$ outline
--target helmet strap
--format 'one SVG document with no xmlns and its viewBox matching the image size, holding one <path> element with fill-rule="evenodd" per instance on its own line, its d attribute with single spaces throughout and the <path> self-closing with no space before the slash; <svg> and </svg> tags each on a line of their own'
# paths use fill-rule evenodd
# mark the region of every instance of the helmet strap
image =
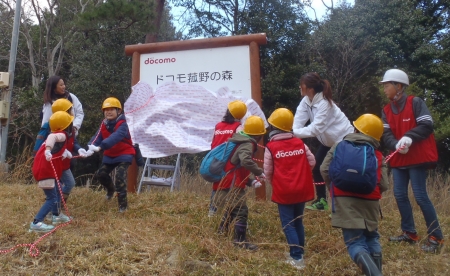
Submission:
<svg viewBox="0 0 450 276">
<path fill-rule="evenodd" d="M 395 82 L 391 82 L 392 84 L 395 88 L 397 92 L 396 93 L 396 94 L 392 100 L 392 101 L 396 101 L 400 98 L 402 93 L 404 92 L 405 88 L 405 87 L 402 83 L 401 86 L 402 84 L 402 89 L 397 89 L 397 84 L 399 84 Z"/>
</svg>

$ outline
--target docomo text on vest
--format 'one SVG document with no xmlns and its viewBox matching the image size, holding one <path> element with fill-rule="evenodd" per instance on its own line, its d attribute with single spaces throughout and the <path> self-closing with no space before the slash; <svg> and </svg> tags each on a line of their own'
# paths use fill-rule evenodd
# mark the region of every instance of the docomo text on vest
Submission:
<svg viewBox="0 0 450 276">
<path fill-rule="evenodd" d="M 221 135 L 228 134 L 232 134 L 235 132 L 232 130 L 216 130 L 215 133 L 215 135 Z"/>
<path fill-rule="evenodd" d="M 286 152 L 282 150 L 283 151 L 278 151 L 275 156 L 277 158 L 282 158 L 292 156 L 300 155 L 304 154 L 304 150 L 302 149 L 297 149 L 299 150 L 287 151 Z"/>
</svg>

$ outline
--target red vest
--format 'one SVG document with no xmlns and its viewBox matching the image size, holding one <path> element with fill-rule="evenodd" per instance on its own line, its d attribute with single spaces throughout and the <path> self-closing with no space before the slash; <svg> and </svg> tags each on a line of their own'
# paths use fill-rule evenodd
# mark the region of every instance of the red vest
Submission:
<svg viewBox="0 0 450 276">
<path fill-rule="evenodd" d="M 67 143 L 65 142 L 63 147 L 56 153 L 52 154 L 52 159 L 50 164 L 50 162 L 45 159 L 45 152 L 46 148 L 45 141 L 39 149 L 35 156 L 34 161 L 32 168 L 32 172 L 34 177 L 37 181 L 48 179 L 54 179 L 57 177 L 60 178 L 62 174 L 63 168 L 62 155 L 66 148 Z M 66 136 L 66 142 L 67 140 L 67 134 L 64 132 L 53 132 L 56 133 L 64 133 Z M 54 169 L 52 168 L 51 163 L 52 162 Z M 56 176 L 55 175 L 56 172 Z"/>
<path fill-rule="evenodd" d="M 436 143 L 434 137 L 433 132 L 427 139 L 416 142 L 413 142 L 406 154 L 396 153 L 390 160 L 390 167 L 402 167 L 416 165 L 426 163 L 431 163 L 433 164 L 437 162 L 438 158 Z M 386 118 L 392 132 L 397 140 L 400 140 L 406 132 L 416 127 L 417 125 L 413 110 L 413 105 L 412 103 L 414 96 L 408 96 L 403 110 L 398 114 L 394 114 L 389 104 L 384 107 L 384 111 L 386 115 Z"/>
<path fill-rule="evenodd" d="M 66 145 L 66 149 L 70 152 L 72 153 L 73 152 L 75 136 L 75 131 L 72 131 L 72 135 L 71 136 L 67 136 Z M 62 160 L 63 164 L 63 171 L 66 170 L 70 169 L 71 160 L 70 158 L 66 158 Z"/>
<path fill-rule="evenodd" d="M 105 149 L 103 154 L 109 157 L 116 157 L 122 155 L 135 155 L 135 151 L 132 142 L 132 140 L 128 138 L 123 138 L 121 141 L 110 148 L 106 150 Z M 107 129 L 105 124 L 103 123 L 102 122 L 101 129 L 101 134 L 103 138 L 103 139 L 107 139 L 111 134 Z M 114 130 L 115 132 L 117 129 L 125 120 L 121 120 L 116 123 Z"/>
<path fill-rule="evenodd" d="M 244 189 L 246 186 L 250 172 L 245 168 L 241 166 L 239 167 L 231 163 L 231 157 L 225 166 L 224 170 L 229 173 L 224 177 L 220 183 L 217 188 L 219 190 L 228 189 L 232 187 L 232 186 Z M 256 145 L 252 141 L 253 147 L 253 153 L 257 152 L 256 151 Z M 233 156 L 240 145 L 238 145 L 230 156 Z"/>
<path fill-rule="evenodd" d="M 211 145 L 211 149 L 212 149 L 225 142 L 235 133 L 237 128 L 239 127 L 241 123 L 237 121 L 233 123 L 219 122 L 215 127 L 215 129 L 213 139 Z"/>
<path fill-rule="evenodd" d="M 215 127 L 215 129 L 213 139 L 211 145 L 211 149 L 212 149 L 225 142 L 235 133 L 237 128 L 240 126 L 240 122 L 237 121 L 233 123 L 219 122 Z M 220 182 L 217 182 L 213 183 L 213 190 L 217 190 L 218 187 Z"/>
<path fill-rule="evenodd" d="M 375 150 L 375 154 L 378 161 L 377 176 L 377 185 L 373 192 L 369 194 L 361 194 L 343 191 L 337 188 L 333 185 L 331 183 L 331 185 L 333 189 L 332 193 L 333 193 L 335 197 L 341 196 L 354 197 L 366 199 L 371 200 L 379 200 L 381 197 L 380 187 L 379 185 L 381 178 L 381 173 L 383 156 L 381 152 L 379 150 Z"/>
<path fill-rule="evenodd" d="M 273 172 L 272 185 L 273 189 L 272 194 L 272 201 L 280 204 L 293 204 L 305 202 L 314 199 L 314 189 L 312 172 L 307 159 L 305 147 L 302 140 L 294 137 L 294 138 L 282 140 L 270 141 L 266 146 L 270 151 L 272 155 L 273 165 Z"/>
</svg>

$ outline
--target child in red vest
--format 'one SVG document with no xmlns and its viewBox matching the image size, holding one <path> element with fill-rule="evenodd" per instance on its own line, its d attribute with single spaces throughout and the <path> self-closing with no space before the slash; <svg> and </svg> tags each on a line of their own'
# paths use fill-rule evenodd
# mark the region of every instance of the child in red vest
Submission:
<svg viewBox="0 0 450 276">
<path fill-rule="evenodd" d="M 295 137 L 292 132 L 292 128 L 294 117 L 291 111 L 285 108 L 279 108 L 272 113 L 268 120 L 270 126 L 269 141 L 266 146 L 264 157 L 264 171 L 267 180 L 271 183 L 273 188 L 272 195 L 272 201 L 278 204 L 278 209 L 281 222 L 290 250 L 290 256 L 286 262 L 298 269 L 304 268 L 304 259 L 303 259 L 305 240 L 305 236 L 303 222 L 303 214 L 306 202 L 314 199 L 314 189 L 312 173 L 312 169 L 315 165 L 315 157 L 301 139 Z"/>
<path fill-rule="evenodd" d="M 410 182 L 417 203 L 420 207 L 425 220 L 427 231 L 427 242 L 421 248 L 424 252 L 438 253 L 442 247 L 444 242 L 443 235 L 435 209 L 427 193 L 427 170 L 435 167 L 438 159 L 437 149 L 433 131 L 433 119 L 424 101 L 420 97 L 408 96 L 403 92 L 409 84 L 409 79 L 406 73 L 398 69 L 391 69 L 386 71 L 382 81 L 385 94 L 391 102 L 384 107 L 382 115 L 384 125 L 383 142 L 390 151 L 400 150 L 390 160 L 389 164 L 392 169 L 394 181 L 394 194 L 401 217 L 401 229 L 403 233 L 398 236 L 393 236 L 388 239 L 392 242 L 407 242 L 413 244 L 419 241 L 415 226 L 411 205 L 408 195 L 408 187 Z"/>
<path fill-rule="evenodd" d="M 36 215 L 34 219 L 30 224 L 29 231 L 41 232 L 45 233 L 54 229 L 54 226 L 45 224 L 43 220 L 50 211 L 53 214 L 52 221 L 52 225 L 68 222 L 71 218 L 60 212 L 59 204 L 60 200 L 60 195 L 56 179 L 60 179 L 63 169 L 63 165 L 64 159 L 73 157 L 66 148 L 67 146 L 68 132 L 72 132 L 72 124 L 74 117 L 63 111 L 57 111 L 49 118 L 49 123 L 52 133 L 47 138 L 43 145 L 39 149 L 36 154 L 33 165 L 32 170 L 34 178 L 38 181 L 46 196 L 46 200 Z"/>
<path fill-rule="evenodd" d="M 383 124 L 380 118 L 372 114 L 364 114 L 355 121 L 353 123 L 356 133 L 349 134 L 344 137 L 344 141 L 348 141 L 354 144 L 367 144 L 373 148 L 376 160 L 373 169 L 373 175 L 376 176 L 376 186 L 370 194 L 365 194 L 341 190 L 334 185 L 330 186 L 330 182 L 333 182 L 329 175 L 329 169 L 333 159 L 345 159 L 345 156 L 338 156 L 336 149 L 340 142 L 336 143 L 327 154 L 320 168 L 323 177 L 327 185 L 329 185 L 333 202 L 332 227 L 341 228 L 348 253 L 352 259 L 362 270 L 367 275 L 375 276 L 382 275 L 382 259 L 381 246 L 379 240 L 380 235 L 377 230 L 378 226 L 378 218 L 380 214 L 380 207 L 379 200 L 382 192 L 386 191 L 388 187 L 387 168 L 382 155 L 378 149 L 380 145 L 379 141 L 383 133 Z"/>
<path fill-rule="evenodd" d="M 221 122 L 217 123 L 215 127 L 214 134 L 211 145 L 211 149 L 213 149 L 219 145 L 227 141 L 235 133 L 241 130 L 242 128 L 240 120 L 244 117 L 247 112 L 247 108 L 244 102 L 236 100 L 229 103 L 226 113 Z M 220 182 L 213 183 L 210 203 L 208 217 L 214 216 L 218 208 L 213 204 L 214 200 L 213 200 Z"/>
<path fill-rule="evenodd" d="M 246 119 L 242 131 L 234 134 L 228 141 L 237 144 L 230 158 L 226 164 L 224 169 L 227 173 L 222 180 L 217 188 L 217 193 L 214 199 L 214 204 L 225 211 L 219 229 L 220 233 L 227 232 L 230 225 L 234 224 L 234 245 L 243 248 L 251 250 L 257 250 L 257 246 L 248 242 L 246 238 L 247 223 L 248 217 L 248 208 L 246 202 L 246 186 L 252 186 L 256 189 L 262 185 L 259 181 L 265 179 L 265 176 L 262 168 L 258 167 L 257 163 L 252 159 L 257 149 L 257 144 L 266 132 L 264 121 L 261 117 L 255 116 L 251 116 Z M 258 176 L 258 181 L 251 174 Z"/>
<path fill-rule="evenodd" d="M 127 201 L 127 171 L 133 160 L 135 153 L 125 116 L 122 112 L 122 107 L 120 101 L 113 97 L 109 97 L 103 102 L 102 109 L 105 118 L 102 123 L 100 128 L 92 138 L 88 144 L 89 149 L 87 154 L 103 150 L 103 158 L 101 166 L 94 176 L 107 190 L 106 199 L 109 200 L 113 197 L 115 191 L 117 192 L 119 212 L 125 212 L 128 206 Z M 115 186 L 110 175 L 110 174 L 116 167 L 115 180 Z"/>
</svg>

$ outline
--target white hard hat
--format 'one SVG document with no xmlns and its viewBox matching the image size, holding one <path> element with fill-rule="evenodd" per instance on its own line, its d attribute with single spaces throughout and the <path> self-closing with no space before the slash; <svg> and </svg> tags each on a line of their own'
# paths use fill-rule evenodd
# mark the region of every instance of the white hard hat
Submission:
<svg viewBox="0 0 450 276">
<path fill-rule="evenodd" d="M 383 80 L 379 82 L 381 83 L 392 82 L 396 82 L 404 84 L 409 85 L 409 80 L 408 76 L 404 71 L 397 69 L 390 69 L 386 71 L 383 77 Z"/>
</svg>

